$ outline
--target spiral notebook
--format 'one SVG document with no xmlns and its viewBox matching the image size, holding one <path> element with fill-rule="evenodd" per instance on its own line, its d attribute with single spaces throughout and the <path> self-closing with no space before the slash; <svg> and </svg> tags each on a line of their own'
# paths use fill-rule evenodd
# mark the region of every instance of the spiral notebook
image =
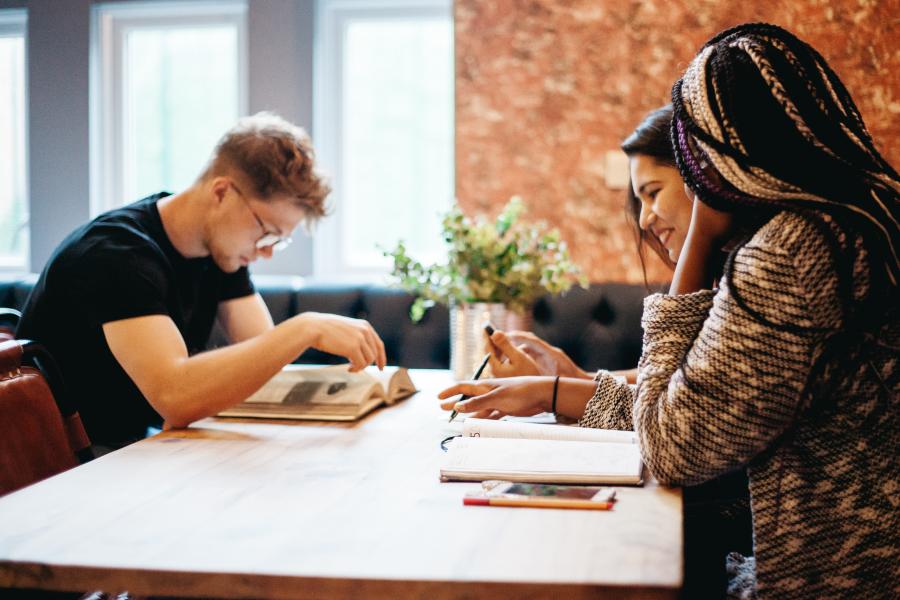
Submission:
<svg viewBox="0 0 900 600">
<path fill-rule="evenodd" d="M 442 481 L 480 481 L 492 479 L 539 483 L 570 483 L 638 485 L 642 483 L 643 464 L 635 432 L 584 428 L 559 425 L 546 425 L 507 421 L 498 421 L 468 418 L 464 423 L 462 436 L 450 442 L 446 459 L 440 471 Z"/>
</svg>

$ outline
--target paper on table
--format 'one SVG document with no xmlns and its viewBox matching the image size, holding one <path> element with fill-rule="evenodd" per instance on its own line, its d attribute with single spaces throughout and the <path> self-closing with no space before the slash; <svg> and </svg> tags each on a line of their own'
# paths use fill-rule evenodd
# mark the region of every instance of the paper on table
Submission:
<svg viewBox="0 0 900 600">
<path fill-rule="evenodd" d="M 441 470 L 441 479 L 476 481 L 491 479 L 545 483 L 593 483 L 636 484 L 641 482 L 642 462 L 637 443 L 579 442 L 552 440 L 529 440 L 464 436 L 453 441 L 448 451 L 447 460 Z"/>
<path fill-rule="evenodd" d="M 463 425 L 462 436 L 467 437 L 479 437 L 524 439 L 624 443 L 637 444 L 637 435 L 632 431 L 625 431 L 587 428 L 550 424 L 540 424 L 487 419 L 467 418 Z"/>
</svg>

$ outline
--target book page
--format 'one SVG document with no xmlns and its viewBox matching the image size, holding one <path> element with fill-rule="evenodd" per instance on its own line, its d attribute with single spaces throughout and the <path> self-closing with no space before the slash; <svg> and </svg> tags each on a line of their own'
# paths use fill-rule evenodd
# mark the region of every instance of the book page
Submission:
<svg viewBox="0 0 900 600">
<path fill-rule="evenodd" d="M 554 440 L 522 440 L 503 438 L 474 438 L 462 437 L 454 440 L 450 445 L 446 461 L 441 471 L 442 478 L 470 480 L 505 479 L 522 481 L 638 483 L 641 479 L 642 462 L 640 453 L 636 444 L 593 442 L 573 442 Z"/>
<path fill-rule="evenodd" d="M 358 405 L 369 399 L 373 394 L 383 396 L 383 390 L 377 381 L 366 373 L 350 373 L 345 366 L 322 368 L 286 368 L 276 375 L 259 390 L 244 402 L 251 405 L 259 403 L 280 404 L 285 406 L 300 405 Z"/>
<path fill-rule="evenodd" d="M 633 431 L 625 431 L 587 428 L 564 425 L 527 423 L 501 420 L 479 419 L 470 417 L 464 421 L 462 433 L 464 437 L 506 438 L 546 440 L 623 443 L 636 444 L 638 439 Z"/>
<path fill-rule="evenodd" d="M 408 370 L 402 367 L 385 367 L 383 371 L 379 371 L 376 366 L 369 366 L 364 371 L 374 379 L 378 380 L 385 392 L 385 399 L 387 404 L 392 404 L 399 400 L 414 394 L 417 390 L 409 375 Z"/>
</svg>

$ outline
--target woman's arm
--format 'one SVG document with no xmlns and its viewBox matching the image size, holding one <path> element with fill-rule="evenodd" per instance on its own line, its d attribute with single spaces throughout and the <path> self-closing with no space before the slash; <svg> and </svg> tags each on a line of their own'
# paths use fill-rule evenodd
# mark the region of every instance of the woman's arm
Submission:
<svg viewBox="0 0 900 600">
<path fill-rule="evenodd" d="M 733 279 L 723 283 L 718 292 L 703 291 L 677 296 L 654 295 L 645 300 L 643 352 L 639 367 L 638 391 L 633 413 L 645 460 L 661 483 L 680 485 L 698 483 L 744 465 L 774 443 L 796 420 L 819 336 L 810 306 L 811 294 L 800 283 L 809 280 L 810 265 L 820 271 L 814 280 L 828 281 L 828 250 L 816 230 L 800 216 L 780 214 L 734 257 Z M 818 289 L 815 293 L 829 293 L 829 289 Z M 743 303 L 732 292 L 737 288 Z"/>
<path fill-rule="evenodd" d="M 456 410 L 478 418 L 500 418 L 507 415 L 520 416 L 529 416 L 552 411 L 552 402 L 555 377 L 531 376 L 460 382 L 440 392 L 438 398 L 442 400 L 441 407 L 445 410 Z M 593 381 L 571 378 L 560 378 L 557 388 L 557 414 L 577 420 L 583 413 L 587 402 L 593 395 L 596 387 Z M 462 401 L 453 397 L 463 393 L 471 397 Z"/>
</svg>

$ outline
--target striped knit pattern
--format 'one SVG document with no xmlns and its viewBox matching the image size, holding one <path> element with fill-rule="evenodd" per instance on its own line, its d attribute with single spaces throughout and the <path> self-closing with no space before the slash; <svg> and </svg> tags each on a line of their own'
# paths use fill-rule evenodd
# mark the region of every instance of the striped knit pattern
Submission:
<svg viewBox="0 0 900 600">
<path fill-rule="evenodd" d="M 900 446 L 900 325 L 896 310 L 884 318 L 885 325 L 875 335 L 842 335 L 842 311 L 835 269 L 824 234 L 808 218 L 784 211 L 773 218 L 736 254 L 733 272 L 719 289 L 678 296 L 654 295 L 645 300 L 644 341 L 637 388 L 619 384 L 605 372 L 597 374 L 598 389 L 586 409 L 581 426 L 636 429 L 648 468 L 660 482 L 670 485 L 693 485 L 747 465 L 754 522 L 755 561 L 731 556 L 728 569 L 735 575 L 729 592 L 737 597 L 784 598 L 900 598 L 900 479 L 896 461 Z M 854 296 L 867 292 L 869 265 L 858 241 L 840 238 L 858 249 L 853 269 Z M 742 303 L 732 294 L 738 287 Z"/>
</svg>

